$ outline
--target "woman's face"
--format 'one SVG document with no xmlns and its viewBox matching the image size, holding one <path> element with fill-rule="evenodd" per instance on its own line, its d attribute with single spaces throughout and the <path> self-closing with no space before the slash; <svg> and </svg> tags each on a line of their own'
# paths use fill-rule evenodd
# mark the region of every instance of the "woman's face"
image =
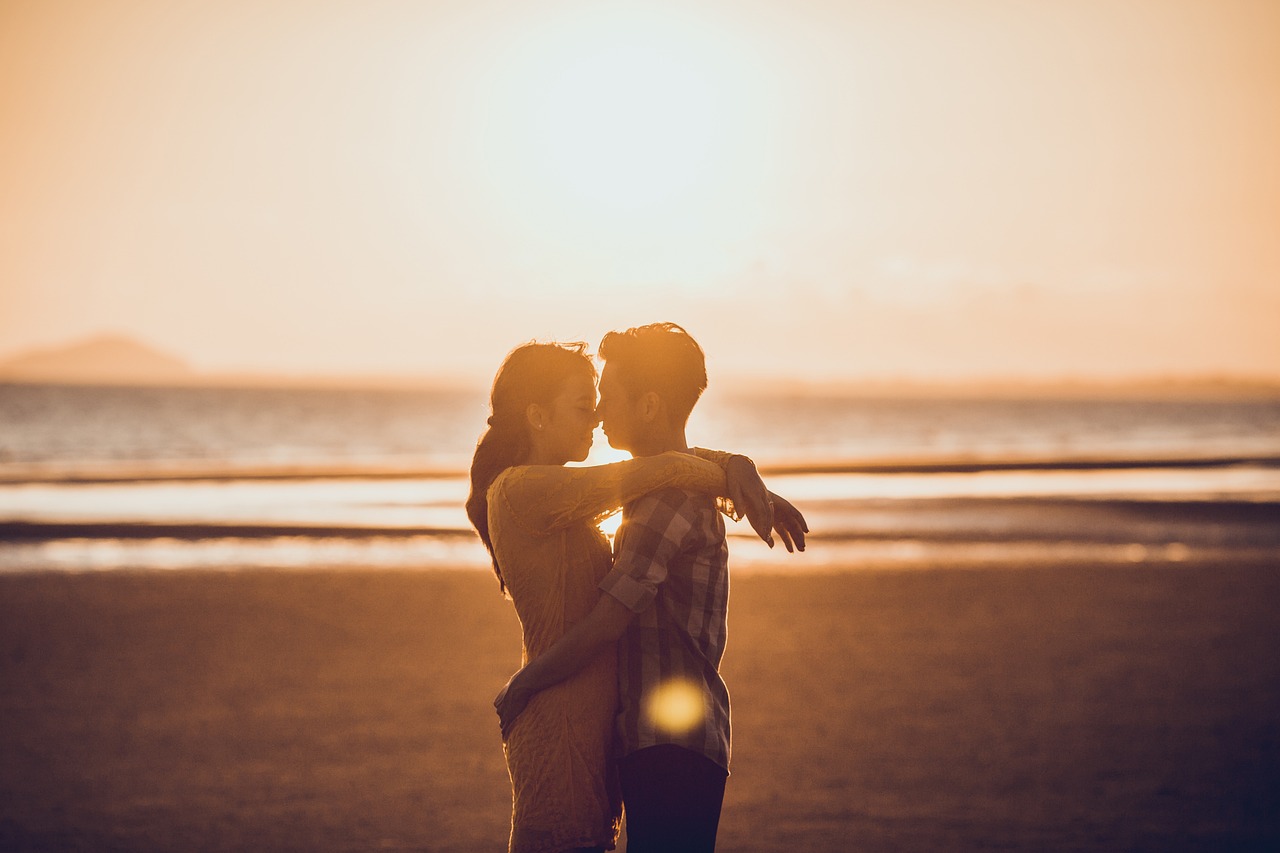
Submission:
<svg viewBox="0 0 1280 853">
<path fill-rule="evenodd" d="M 591 376 L 584 374 L 566 380 L 546 411 L 546 415 L 541 432 L 544 445 L 551 454 L 566 461 L 584 461 L 592 447 L 593 432 L 599 421 L 596 412 L 596 388 Z"/>
</svg>

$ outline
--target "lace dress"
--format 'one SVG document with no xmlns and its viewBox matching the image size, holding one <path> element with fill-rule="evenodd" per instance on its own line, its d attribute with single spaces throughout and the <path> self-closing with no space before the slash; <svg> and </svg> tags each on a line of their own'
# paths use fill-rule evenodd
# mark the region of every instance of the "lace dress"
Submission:
<svg viewBox="0 0 1280 853">
<path fill-rule="evenodd" d="M 597 584 L 611 569 L 610 544 L 597 525 L 601 518 L 646 493 L 672 486 L 714 495 L 725 494 L 724 466 L 731 454 L 697 450 L 698 457 L 677 451 L 596 467 L 518 466 L 504 471 L 489 488 L 489 524 L 494 548 L 522 627 L 524 664 L 538 656 L 594 607 L 599 595 Z M 588 846 L 614 847 L 621 824 L 621 800 L 610 758 L 617 689 L 615 651 L 611 646 L 574 676 L 537 694 L 514 724 L 504 748 L 513 790 L 511 853 L 544 853 Z"/>
</svg>

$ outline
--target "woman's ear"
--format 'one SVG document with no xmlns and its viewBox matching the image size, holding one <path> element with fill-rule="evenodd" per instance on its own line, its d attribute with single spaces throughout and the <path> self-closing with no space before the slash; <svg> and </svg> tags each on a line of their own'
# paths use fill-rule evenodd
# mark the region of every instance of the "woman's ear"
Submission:
<svg viewBox="0 0 1280 853">
<path fill-rule="evenodd" d="M 526 407 L 525 414 L 526 419 L 530 427 L 536 431 L 541 431 L 546 421 L 546 413 L 544 408 L 540 405 L 536 403 L 531 403 Z"/>
</svg>

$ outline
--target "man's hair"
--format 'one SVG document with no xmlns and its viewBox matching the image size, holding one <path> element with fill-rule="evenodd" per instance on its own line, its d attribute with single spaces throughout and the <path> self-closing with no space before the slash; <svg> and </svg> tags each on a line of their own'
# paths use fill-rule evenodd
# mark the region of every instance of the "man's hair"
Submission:
<svg viewBox="0 0 1280 853">
<path fill-rule="evenodd" d="M 655 392 L 662 399 L 673 426 L 683 426 L 707 384 L 704 353 L 692 336 L 679 325 L 670 322 L 650 324 L 606 334 L 599 345 L 599 356 L 614 367 L 619 380 L 633 399 L 648 392 Z"/>
</svg>

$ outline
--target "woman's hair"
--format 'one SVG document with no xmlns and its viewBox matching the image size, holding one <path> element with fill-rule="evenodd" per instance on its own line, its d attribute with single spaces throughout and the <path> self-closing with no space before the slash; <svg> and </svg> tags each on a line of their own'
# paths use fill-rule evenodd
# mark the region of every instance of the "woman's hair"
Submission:
<svg viewBox="0 0 1280 853">
<path fill-rule="evenodd" d="M 501 592 L 506 593 L 505 581 L 495 553 L 489 531 L 487 494 L 491 484 L 507 468 L 522 463 L 530 451 L 530 435 L 526 420 L 526 410 L 530 404 L 549 404 L 560 391 L 565 381 L 576 376 L 588 376 L 594 383 L 597 371 L 584 343 L 527 343 L 510 352 L 499 369 L 492 386 L 488 427 L 478 441 L 470 469 L 471 490 L 466 503 L 467 514 L 490 554 Z"/>
</svg>

